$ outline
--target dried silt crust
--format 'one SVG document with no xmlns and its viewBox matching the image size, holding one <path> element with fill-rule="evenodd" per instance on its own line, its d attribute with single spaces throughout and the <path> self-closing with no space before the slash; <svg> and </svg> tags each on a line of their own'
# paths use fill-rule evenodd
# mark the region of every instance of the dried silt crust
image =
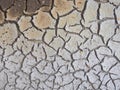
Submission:
<svg viewBox="0 0 120 90">
<path fill-rule="evenodd" d="M 120 0 L 0 0 L 0 90 L 120 90 Z"/>
</svg>

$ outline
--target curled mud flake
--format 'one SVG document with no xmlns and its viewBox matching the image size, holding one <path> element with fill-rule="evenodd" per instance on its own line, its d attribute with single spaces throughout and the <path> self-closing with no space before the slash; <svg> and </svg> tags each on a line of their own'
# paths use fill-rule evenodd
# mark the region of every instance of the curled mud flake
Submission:
<svg viewBox="0 0 120 90">
<path fill-rule="evenodd" d="M 7 17 L 9 19 L 15 19 L 19 17 L 23 14 L 23 10 L 25 10 L 26 6 L 25 5 L 26 1 L 24 0 L 25 1 L 21 0 L 17 0 L 16 2 L 15 0 L 14 6 L 13 6 L 8 10 Z"/>
<path fill-rule="evenodd" d="M 4 26 L 0 26 L 0 45 L 1 47 L 5 47 L 7 45 L 12 44 L 17 37 L 18 36 L 17 29 L 16 25 L 14 24 L 7 23 L 7 24 L 2 25 Z"/>
<path fill-rule="evenodd" d="M 38 0 L 28 0 L 27 3 L 27 5 L 26 12 L 30 12 L 28 13 L 34 12 L 40 8 L 40 2 L 39 4 Z"/>
<path fill-rule="evenodd" d="M 35 16 L 34 17 L 33 21 L 36 26 L 41 29 L 46 28 L 48 28 L 51 24 L 51 19 L 49 14 L 45 12 L 39 11 L 39 13 Z"/>
<path fill-rule="evenodd" d="M 4 14 L 0 9 L 0 24 L 4 22 Z"/>
<path fill-rule="evenodd" d="M 0 0 L 0 5 L 3 10 L 7 10 L 8 9 L 13 5 L 14 1 L 15 0 Z"/>
</svg>

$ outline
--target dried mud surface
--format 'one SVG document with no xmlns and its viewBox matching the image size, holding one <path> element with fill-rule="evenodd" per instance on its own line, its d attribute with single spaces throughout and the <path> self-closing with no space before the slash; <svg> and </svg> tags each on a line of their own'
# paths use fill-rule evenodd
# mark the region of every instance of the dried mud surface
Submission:
<svg viewBox="0 0 120 90">
<path fill-rule="evenodd" d="M 120 0 L 0 0 L 0 90 L 120 90 Z"/>
</svg>

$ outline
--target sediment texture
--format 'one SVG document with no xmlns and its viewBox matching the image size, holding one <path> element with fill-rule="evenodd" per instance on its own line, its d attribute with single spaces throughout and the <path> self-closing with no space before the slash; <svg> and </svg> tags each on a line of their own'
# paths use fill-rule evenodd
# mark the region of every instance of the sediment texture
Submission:
<svg viewBox="0 0 120 90">
<path fill-rule="evenodd" d="M 0 90 L 120 90 L 120 0 L 0 0 Z"/>
</svg>

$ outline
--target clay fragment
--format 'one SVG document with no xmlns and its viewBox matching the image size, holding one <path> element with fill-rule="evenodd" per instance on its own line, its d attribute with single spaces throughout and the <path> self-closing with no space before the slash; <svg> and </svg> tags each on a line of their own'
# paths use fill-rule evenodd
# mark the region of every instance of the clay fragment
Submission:
<svg viewBox="0 0 120 90">
<path fill-rule="evenodd" d="M 6 10 L 11 7 L 14 2 L 14 0 L 0 0 L 0 5 L 3 10 Z"/>
</svg>

